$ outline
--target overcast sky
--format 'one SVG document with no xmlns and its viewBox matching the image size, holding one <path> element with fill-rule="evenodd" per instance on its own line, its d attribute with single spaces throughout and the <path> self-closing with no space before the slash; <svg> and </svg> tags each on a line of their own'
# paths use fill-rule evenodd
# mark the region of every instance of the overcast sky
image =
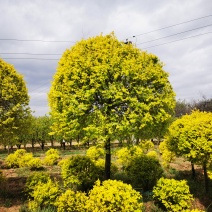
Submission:
<svg viewBox="0 0 212 212">
<path fill-rule="evenodd" d="M 169 78 L 178 99 L 190 101 L 200 99 L 204 96 L 212 99 L 212 0 L 0 0 L 0 57 L 9 63 L 14 65 L 16 70 L 23 75 L 27 85 L 31 99 L 30 104 L 31 108 L 35 111 L 34 115 L 39 116 L 48 114 L 48 110 L 47 94 L 49 91 L 52 78 L 56 71 L 58 61 L 64 51 L 74 45 L 75 42 L 89 37 L 98 35 L 102 32 L 104 35 L 114 31 L 118 39 L 123 41 L 128 38 L 140 48 L 157 55 L 165 65 L 164 69 L 170 74 Z"/>
</svg>

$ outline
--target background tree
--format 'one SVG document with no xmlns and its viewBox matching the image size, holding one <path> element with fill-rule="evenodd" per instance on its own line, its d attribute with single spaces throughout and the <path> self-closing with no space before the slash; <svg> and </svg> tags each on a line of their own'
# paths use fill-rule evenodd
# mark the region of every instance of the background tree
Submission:
<svg viewBox="0 0 212 212">
<path fill-rule="evenodd" d="M 192 110 L 196 109 L 200 111 L 212 112 L 212 99 L 204 96 L 201 96 L 203 97 L 199 100 L 193 100 L 189 102 L 185 100 L 178 100 L 176 101 L 175 114 L 176 117 L 180 117 L 187 114 L 191 114 Z"/>
<path fill-rule="evenodd" d="M 175 111 L 175 115 L 176 117 L 180 117 L 187 114 L 190 114 L 193 108 L 193 104 L 188 102 L 184 100 L 177 100 L 176 103 Z"/>
<path fill-rule="evenodd" d="M 38 142 L 40 145 L 42 150 L 44 150 L 45 143 L 52 140 L 52 135 L 48 134 L 51 132 L 51 128 L 50 128 L 52 123 L 51 122 L 51 118 L 48 116 L 41 116 L 39 117 L 34 117 L 32 128 L 33 132 L 32 137 L 33 142 Z"/>
<path fill-rule="evenodd" d="M 16 145 L 17 141 L 20 130 L 25 124 L 25 118 L 29 115 L 30 111 L 28 106 L 29 100 L 28 92 L 26 86 L 23 76 L 16 71 L 13 66 L 0 59 L 0 141 L 5 145 Z"/>
<path fill-rule="evenodd" d="M 113 33 L 105 36 L 101 35 L 81 41 L 71 48 L 65 51 L 61 59 L 56 73 L 54 77 L 49 95 L 49 102 L 54 123 L 52 128 L 55 133 L 60 134 L 67 138 L 71 138 L 75 139 L 80 135 L 82 141 L 96 140 L 104 142 L 106 151 L 105 174 L 106 179 L 110 178 L 110 166 L 111 160 L 110 145 L 111 141 L 121 138 L 126 139 L 133 136 L 138 137 L 152 137 L 159 127 L 168 121 L 172 115 L 175 103 L 174 99 L 175 95 L 168 80 L 168 74 L 162 69 L 163 65 L 155 55 L 144 52 L 132 45 L 119 42 Z"/>
<path fill-rule="evenodd" d="M 33 116 L 31 115 L 31 111 L 27 111 L 29 112 L 25 114 L 26 115 L 21 118 L 23 119 L 19 119 L 20 124 L 21 128 L 20 126 L 18 130 L 18 135 L 17 144 L 16 144 L 19 149 L 21 148 L 21 145 L 24 145 L 24 148 L 26 148 L 26 145 L 30 143 L 32 132 L 33 134 L 33 127 L 32 129 L 33 123 Z"/>
<path fill-rule="evenodd" d="M 183 116 L 174 122 L 172 124 L 169 129 L 168 133 L 165 140 L 167 148 L 178 156 L 183 156 L 187 158 L 192 164 L 202 164 L 204 171 L 205 180 L 206 192 L 208 191 L 208 185 L 207 166 L 210 162 L 212 158 L 212 113 L 203 112 L 197 111 L 193 111 L 192 114 Z"/>
<path fill-rule="evenodd" d="M 206 98 L 204 95 L 201 100 L 195 101 L 193 101 L 193 108 L 196 109 L 200 110 L 201 111 L 212 112 L 212 99 Z"/>
</svg>

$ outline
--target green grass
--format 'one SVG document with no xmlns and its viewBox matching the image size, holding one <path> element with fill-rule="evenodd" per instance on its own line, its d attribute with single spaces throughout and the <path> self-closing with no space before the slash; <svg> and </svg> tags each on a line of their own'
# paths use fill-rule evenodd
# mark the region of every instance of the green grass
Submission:
<svg viewBox="0 0 212 212">
<path fill-rule="evenodd" d="M 5 160 L 8 155 L 8 153 L 2 152 L 0 152 L 0 160 Z"/>
<path fill-rule="evenodd" d="M 61 157 L 65 156 L 74 155 L 85 155 L 86 154 L 86 150 L 62 150 L 64 151 L 60 151 L 60 155 Z"/>
<path fill-rule="evenodd" d="M 29 167 L 24 167 L 22 168 L 17 168 L 16 167 L 15 172 L 18 176 L 19 177 L 28 177 L 32 172 Z"/>
</svg>

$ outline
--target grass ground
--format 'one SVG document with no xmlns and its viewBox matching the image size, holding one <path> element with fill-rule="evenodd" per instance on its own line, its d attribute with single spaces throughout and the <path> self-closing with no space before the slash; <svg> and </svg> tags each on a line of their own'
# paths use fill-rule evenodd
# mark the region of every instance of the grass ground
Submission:
<svg viewBox="0 0 212 212">
<path fill-rule="evenodd" d="M 27 178 L 31 172 L 28 168 L 7 169 L 4 164 L 4 160 L 7 156 L 7 152 L 0 148 L 0 166 L 6 179 L 5 183 L 2 184 L 0 190 L 0 212 L 15 212 L 19 210 L 26 200 L 23 192 L 25 183 Z M 203 210 L 207 210 L 208 212 L 212 211 L 212 181 L 210 181 L 210 186 L 208 195 L 205 193 L 203 172 L 200 166 L 195 166 L 196 172 L 196 178 L 192 180 L 191 173 L 191 167 L 190 163 L 186 161 L 182 158 L 178 158 L 172 163 L 171 163 L 169 168 L 165 169 L 165 173 L 166 177 L 173 178 L 180 180 L 183 179 L 187 179 L 190 190 L 194 197 L 193 207 Z M 155 206 L 150 193 L 143 194 L 145 206 L 145 211 L 160 212 L 157 206 Z M 85 149 L 76 147 L 71 150 L 69 149 L 65 150 L 61 150 L 61 158 L 65 158 L 72 155 L 81 154 L 81 155 L 85 154 Z M 59 176 L 60 172 L 60 166 L 54 166 L 52 167 L 45 167 L 45 171 L 49 173 L 54 176 Z M 38 148 L 35 152 L 34 156 L 42 158 L 45 153 Z M 32 149 L 28 149 L 29 152 Z"/>
</svg>

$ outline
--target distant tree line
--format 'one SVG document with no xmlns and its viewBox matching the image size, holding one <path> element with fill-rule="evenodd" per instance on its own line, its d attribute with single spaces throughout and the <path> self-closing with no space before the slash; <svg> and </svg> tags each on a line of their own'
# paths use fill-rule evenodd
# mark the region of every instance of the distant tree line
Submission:
<svg viewBox="0 0 212 212">
<path fill-rule="evenodd" d="M 191 114 L 192 110 L 196 110 L 208 112 L 212 112 L 212 98 L 207 98 L 204 96 L 199 100 L 194 100 L 190 101 L 184 100 L 177 100 L 176 102 L 175 113 L 175 117 L 177 117 L 177 118 L 187 114 Z"/>
</svg>

